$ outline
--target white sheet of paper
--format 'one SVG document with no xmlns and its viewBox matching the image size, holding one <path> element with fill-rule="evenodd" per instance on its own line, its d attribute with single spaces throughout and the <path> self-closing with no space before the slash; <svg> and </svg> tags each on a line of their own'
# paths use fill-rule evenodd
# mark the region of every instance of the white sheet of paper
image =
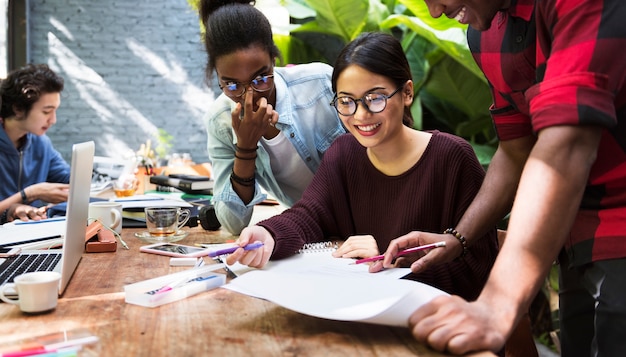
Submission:
<svg viewBox="0 0 626 357">
<path fill-rule="evenodd" d="M 408 318 L 413 311 L 433 298 L 447 293 L 428 285 L 414 281 L 398 279 L 411 271 L 407 268 L 388 269 L 379 273 L 369 273 L 367 264 L 354 265 L 352 259 L 333 258 L 330 252 L 298 254 L 285 260 L 273 261 L 264 268 L 246 272 L 226 285 L 225 288 L 251 296 L 268 300 L 291 310 L 317 317 L 345 321 L 358 321 L 395 326 L 408 326 Z"/>
</svg>

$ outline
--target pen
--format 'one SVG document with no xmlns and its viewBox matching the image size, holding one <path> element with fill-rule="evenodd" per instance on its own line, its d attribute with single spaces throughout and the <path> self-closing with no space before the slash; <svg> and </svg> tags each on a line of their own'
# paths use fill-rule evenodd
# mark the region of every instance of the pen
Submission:
<svg viewBox="0 0 626 357">
<path fill-rule="evenodd" d="M 238 249 L 242 247 L 239 246 L 236 246 L 228 248 L 214 251 L 208 253 L 208 256 L 213 258 L 222 255 L 226 254 L 230 254 L 234 252 Z M 243 247 L 244 250 L 252 250 L 257 249 L 263 246 L 263 242 L 257 241 L 253 242 L 255 243 L 251 243 Z"/>
<path fill-rule="evenodd" d="M 156 289 L 145 293 L 151 295 L 156 295 L 164 293 L 172 290 L 179 287 L 195 282 L 207 280 L 218 277 L 215 275 L 212 275 L 204 277 L 199 276 L 191 279 L 187 278 L 177 281 L 172 284 L 168 284 L 158 289 Z"/>
<path fill-rule="evenodd" d="M 411 248 L 398 252 L 397 257 L 419 251 L 427 249 L 442 247 L 446 247 L 446 243 L 443 241 L 438 242 Z M 358 260 L 353 263 L 358 264 L 375 261 L 384 259 L 384 255 L 375 256 Z"/>
</svg>

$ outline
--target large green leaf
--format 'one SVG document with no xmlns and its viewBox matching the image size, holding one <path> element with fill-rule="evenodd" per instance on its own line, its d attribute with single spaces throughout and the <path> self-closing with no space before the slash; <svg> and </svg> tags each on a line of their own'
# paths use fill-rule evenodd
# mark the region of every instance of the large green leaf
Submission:
<svg viewBox="0 0 626 357">
<path fill-rule="evenodd" d="M 290 17 L 297 19 L 301 19 L 312 18 L 316 15 L 315 11 L 308 6 L 305 0 L 282 0 L 283 5 L 288 10 Z"/>
<path fill-rule="evenodd" d="M 282 62 L 276 64 L 279 66 L 284 66 L 290 64 L 308 63 L 314 61 L 327 62 L 327 59 L 314 48 L 305 43 L 293 36 L 274 34 L 273 37 L 275 43 L 281 52 Z"/>
<path fill-rule="evenodd" d="M 441 51 L 437 50 L 429 53 L 428 58 L 430 65 L 430 73 L 429 78 L 425 85 L 424 89 L 432 94 L 449 102 L 466 114 L 467 118 L 472 119 L 489 115 L 488 108 L 491 102 L 491 94 L 488 86 L 481 78 L 476 76 L 452 58 Z"/>
<path fill-rule="evenodd" d="M 460 39 L 449 31 L 440 32 L 428 27 L 419 18 L 402 15 L 391 15 L 380 24 L 381 29 L 390 29 L 395 27 L 399 27 L 407 29 L 418 35 L 423 37 L 447 53 L 452 58 L 468 69 L 476 76 L 480 78 L 486 83 L 483 73 L 476 64 L 467 46 L 464 36 Z"/>
<path fill-rule="evenodd" d="M 467 25 L 460 24 L 458 21 L 451 19 L 447 18 L 445 15 L 438 18 L 433 18 L 430 14 L 427 6 L 424 0 L 398 0 L 398 3 L 402 4 L 418 18 L 431 28 L 438 30 L 445 30 L 456 27 L 466 29 Z"/>
<path fill-rule="evenodd" d="M 307 22 L 291 32 L 316 32 L 334 35 L 342 38 L 345 42 L 349 42 L 355 35 L 359 33 L 366 23 L 369 9 L 369 0 L 343 0 L 339 1 L 327 0 L 307 0 L 307 4 L 316 11 L 316 17 L 314 21 Z"/>
</svg>

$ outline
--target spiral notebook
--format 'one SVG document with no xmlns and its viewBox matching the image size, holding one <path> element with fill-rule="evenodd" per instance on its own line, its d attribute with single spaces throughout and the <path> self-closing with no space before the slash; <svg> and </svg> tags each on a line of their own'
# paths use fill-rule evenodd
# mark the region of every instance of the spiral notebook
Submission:
<svg viewBox="0 0 626 357">
<path fill-rule="evenodd" d="M 327 241 L 326 242 L 306 243 L 298 252 L 299 254 L 314 253 L 330 252 L 335 251 L 339 246 L 339 242 Z"/>
</svg>

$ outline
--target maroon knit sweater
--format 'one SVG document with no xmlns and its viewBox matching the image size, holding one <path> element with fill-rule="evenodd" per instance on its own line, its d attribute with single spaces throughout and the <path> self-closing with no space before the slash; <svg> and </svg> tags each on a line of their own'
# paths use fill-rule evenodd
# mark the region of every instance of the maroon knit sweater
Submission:
<svg viewBox="0 0 626 357">
<path fill-rule="evenodd" d="M 411 231 L 442 232 L 447 228 L 455 226 L 477 193 L 484 177 L 484 170 L 478 161 L 470 145 L 462 139 L 452 135 L 435 131 L 421 159 L 409 170 L 398 176 L 387 176 L 376 169 L 368 159 L 365 148 L 349 133 L 336 139 L 327 152 L 312 182 L 295 205 L 281 214 L 258 223 L 271 232 L 277 242 L 271 259 L 281 259 L 295 254 L 305 243 L 318 242 L 334 239 L 344 240 L 353 235 L 371 235 L 377 240 L 380 253 L 386 250 L 390 241 Z M 482 288 L 497 254 L 496 228 L 473 245 L 465 257 L 410 277 L 437 287 L 449 293 L 459 295 L 469 300 L 475 299 Z"/>
</svg>

